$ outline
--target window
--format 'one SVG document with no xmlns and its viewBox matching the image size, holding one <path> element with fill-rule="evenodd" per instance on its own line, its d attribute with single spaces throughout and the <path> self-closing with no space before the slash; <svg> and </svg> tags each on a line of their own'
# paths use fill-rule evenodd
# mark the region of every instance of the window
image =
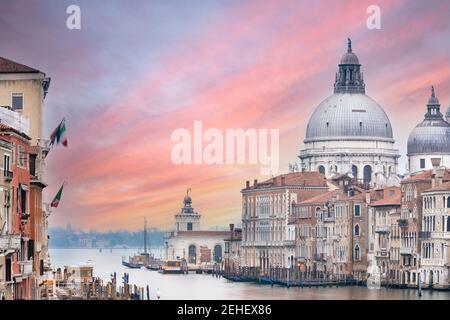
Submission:
<svg viewBox="0 0 450 320">
<path fill-rule="evenodd" d="M 354 207 L 354 216 L 356 217 L 360 217 L 361 213 L 361 206 L 358 204 L 357 203 Z"/>
<path fill-rule="evenodd" d="M 356 226 L 355 224 L 354 231 L 355 236 L 359 236 L 360 234 L 360 228 L 358 224 Z"/>
<path fill-rule="evenodd" d="M 31 175 L 36 176 L 36 161 L 37 155 L 33 154 L 30 154 L 29 169 Z"/>
<path fill-rule="evenodd" d="M 5 177 L 10 171 L 10 156 L 6 154 L 4 156 L 4 163 L 3 168 L 4 166 L 4 171 Z"/>
<path fill-rule="evenodd" d="M 193 230 L 193 226 L 191 222 L 187 223 L 187 229 L 188 231 L 192 231 Z"/>
<path fill-rule="evenodd" d="M 11 104 L 12 110 L 23 110 L 23 94 L 21 93 L 13 93 L 12 96 Z"/>
<path fill-rule="evenodd" d="M 359 245 L 356 245 L 354 249 L 354 259 L 355 261 L 359 261 L 360 259 L 360 250 Z"/>
<path fill-rule="evenodd" d="M 26 168 L 28 162 L 27 159 L 27 155 L 25 151 L 25 149 L 23 145 L 18 145 L 18 160 L 17 162 L 18 166 Z"/>
<path fill-rule="evenodd" d="M 423 169 L 425 168 L 425 159 L 420 159 L 420 168 Z"/>
</svg>

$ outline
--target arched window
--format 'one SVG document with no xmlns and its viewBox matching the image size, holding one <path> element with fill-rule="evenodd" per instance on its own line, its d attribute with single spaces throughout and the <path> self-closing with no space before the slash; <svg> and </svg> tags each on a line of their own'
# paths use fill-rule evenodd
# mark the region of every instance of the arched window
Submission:
<svg viewBox="0 0 450 320">
<path fill-rule="evenodd" d="M 321 165 L 318 167 L 318 169 L 319 173 L 323 175 L 325 175 L 325 167 Z"/>
<path fill-rule="evenodd" d="M 354 259 L 355 261 L 359 261 L 360 259 L 360 249 L 359 245 L 356 245 L 354 249 Z"/>
<path fill-rule="evenodd" d="M 352 169 L 350 170 L 352 170 L 352 174 L 355 180 L 356 179 L 358 178 L 358 167 L 356 165 L 352 165 Z"/>
<path fill-rule="evenodd" d="M 188 262 L 192 264 L 196 264 L 196 246 L 194 245 L 190 245 L 188 249 Z"/>
<path fill-rule="evenodd" d="M 372 175 L 372 169 L 370 165 L 366 165 L 363 170 L 364 172 L 363 176 L 364 182 L 365 184 L 369 184 L 371 183 Z"/>
<path fill-rule="evenodd" d="M 354 235 L 356 236 L 360 236 L 360 228 L 358 224 L 356 224 L 354 228 Z"/>
<path fill-rule="evenodd" d="M 450 216 L 448 216 L 447 219 L 447 230 L 445 231 L 449 232 L 450 230 Z"/>
<path fill-rule="evenodd" d="M 450 195 L 447 199 L 447 208 L 450 208 Z"/>
</svg>

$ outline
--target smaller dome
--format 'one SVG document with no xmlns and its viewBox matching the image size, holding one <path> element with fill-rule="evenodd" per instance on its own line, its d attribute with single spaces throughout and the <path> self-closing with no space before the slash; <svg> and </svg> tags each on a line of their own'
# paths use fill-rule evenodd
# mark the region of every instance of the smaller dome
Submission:
<svg viewBox="0 0 450 320">
<path fill-rule="evenodd" d="M 450 123 L 444 120 L 440 108 L 439 101 L 436 97 L 434 87 L 432 87 L 431 94 L 427 106 L 428 111 L 425 115 L 425 119 L 413 129 L 408 139 L 407 150 L 409 156 L 417 154 L 450 154 Z"/>
<path fill-rule="evenodd" d="M 351 41 L 351 39 L 348 39 L 348 48 L 347 52 L 343 55 L 341 59 L 340 64 L 344 64 L 359 65 L 359 60 L 355 53 L 352 52 Z"/>
<path fill-rule="evenodd" d="M 357 56 L 352 52 L 348 52 L 344 54 L 341 59 L 340 64 L 359 64 L 359 60 Z"/>
<path fill-rule="evenodd" d="M 192 200 L 190 196 L 188 195 L 185 196 L 183 201 L 185 205 L 193 203 L 192 202 Z"/>
</svg>

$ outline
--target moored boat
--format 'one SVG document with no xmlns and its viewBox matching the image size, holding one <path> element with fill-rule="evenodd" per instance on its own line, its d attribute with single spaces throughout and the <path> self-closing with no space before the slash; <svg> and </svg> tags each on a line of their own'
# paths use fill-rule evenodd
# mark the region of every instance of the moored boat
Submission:
<svg viewBox="0 0 450 320">
<path fill-rule="evenodd" d="M 165 274 L 181 274 L 186 273 L 187 269 L 186 261 L 182 260 L 164 260 L 159 272 Z"/>
</svg>

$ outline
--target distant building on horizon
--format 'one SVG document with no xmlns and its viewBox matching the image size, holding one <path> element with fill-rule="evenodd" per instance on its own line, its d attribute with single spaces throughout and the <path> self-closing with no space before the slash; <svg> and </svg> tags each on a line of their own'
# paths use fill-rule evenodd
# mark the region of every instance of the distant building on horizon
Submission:
<svg viewBox="0 0 450 320">
<path fill-rule="evenodd" d="M 192 199 L 188 191 L 183 200 L 183 206 L 180 211 L 175 216 L 175 221 L 174 230 L 166 233 L 165 238 L 165 258 L 171 260 L 176 260 L 185 259 L 189 265 L 197 265 L 201 263 L 210 262 L 221 263 L 223 259 L 223 255 L 225 244 L 224 239 L 230 236 L 230 231 L 217 231 L 201 230 L 200 224 L 201 220 L 201 215 L 196 212 L 192 206 Z"/>
</svg>

